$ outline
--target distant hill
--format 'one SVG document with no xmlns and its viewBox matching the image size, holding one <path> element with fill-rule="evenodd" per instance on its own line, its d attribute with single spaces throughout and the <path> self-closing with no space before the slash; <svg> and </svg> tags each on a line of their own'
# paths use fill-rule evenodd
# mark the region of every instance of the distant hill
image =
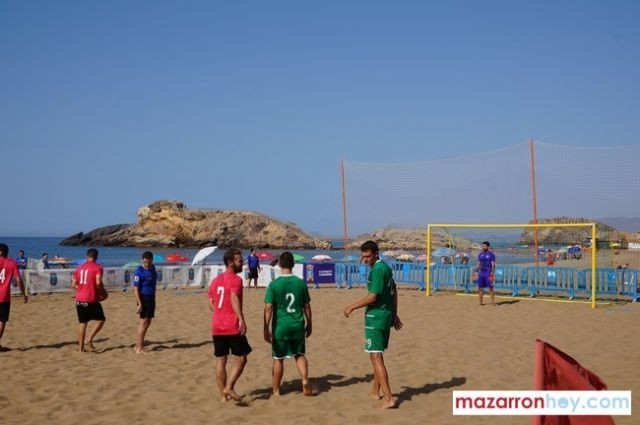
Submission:
<svg viewBox="0 0 640 425">
<path fill-rule="evenodd" d="M 210 245 L 218 245 L 224 247 L 248 247 L 283 249 L 287 248 L 308 249 L 327 249 L 331 247 L 329 242 L 309 236 L 293 223 L 285 223 L 259 213 L 243 211 L 188 209 L 184 203 L 175 201 L 158 201 L 140 208 L 137 213 L 137 223 L 105 226 L 86 233 L 81 232 L 62 240 L 61 245 L 127 246 L 150 247 L 198 247 Z"/>
<path fill-rule="evenodd" d="M 426 228 L 388 228 L 377 230 L 371 233 L 358 236 L 356 239 L 349 243 L 349 249 L 358 249 L 362 243 L 368 240 L 372 240 L 376 242 L 381 250 L 424 250 L 426 246 Z M 462 250 L 479 249 L 480 245 L 460 237 L 451 240 L 451 237 L 437 231 L 433 231 L 431 243 L 433 248 L 446 247 L 453 243 L 455 249 Z"/>
<path fill-rule="evenodd" d="M 608 225 L 618 230 L 631 233 L 635 233 L 640 232 L 640 217 L 606 217 L 604 218 L 597 219 L 597 221 Z"/>
<path fill-rule="evenodd" d="M 571 244 L 581 242 L 592 235 L 590 229 L 577 227 L 571 228 L 538 228 L 538 242 L 548 244 Z M 549 223 L 557 223 L 561 224 L 576 223 L 596 223 L 596 238 L 601 240 L 626 242 L 630 236 L 628 232 L 624 232 L 604 223 L 591 219 L 572 217 L 556 217 L 554 218 L 548 218 L 538 219 L 538 224 Z M 534 242 L 535 229 L 526 228 L 521 237 L 520 243 L 530 244 Z"/>
</svg>

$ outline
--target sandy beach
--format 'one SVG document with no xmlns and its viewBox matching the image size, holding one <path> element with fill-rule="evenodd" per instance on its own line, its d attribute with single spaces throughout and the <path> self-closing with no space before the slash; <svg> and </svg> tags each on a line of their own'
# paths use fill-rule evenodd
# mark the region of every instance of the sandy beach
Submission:
<svg viewBox="0 0 640 425">
<path fill-rule="evenodd" d="M 135 355 L 133 349 L 137 320 L 133 293 L 115 293 L 103 304 L 108 321 L 98 338 L 96 353 L 76 353 L 77 318 L 71 294 L 37 295 L 27 305 L 14 298 L 11 318 L 1 344 L 11 350 L 0 352 L 3 388 L 0 394 L 0 423 L 5 424 L 197 424 L 201 423 L 292 424 L 420 424 L 529 424 L 529 417 L 464 417 L 451 415 L 452 390 L 506 390 L 531 389 L 535 338 L 543 339 L 576 358 L 580 363 L 600 376 L 612 390 L 631 390 L 635 398 L 640 394 L 640 343 L 634 331 L 640 320 L 640 304 L 630 304 L 592 309 L 587 305 L 522 300 L 498 299 L 498 306 L 478 306 L 476 297 L 441 293 L 426 299 L 422 291 L 399 290 L 400 315 L 406 328 L 392 334 L 390 349 L 385 356 L 393 390 L 400 402 L 397 410 L 381 411 L 368 394 L 373 375 L 367 355 L 363 351 L 363 311 L 357 311 L 349 320 L 342 316 L 343 307 L 364 295 L 364 289 L 324 289 L 311 291 L 315 331 L 307 343 L 311 381 L 317 396 L 303 398 L 293 361 L 286 362 L 282 397 L 270 398 L 271 368 L 270 346 L 262 340 L 262 314 L 264 290 L 245 290 L 245 313 L 248 324 L 248 338 L 254 349 L 244 373 L 237 385 L 237 391 L 247 396 L 242 404 L 219 402 L 214 377 L 214 362 L 209 328 L 210 318 L 204 290 L 170 290 L 158 292 L 156 317 L 149 331 L 149 354 Z M 617 424 L 637 424 L 633 416 L 614 418 Z M 636 400 L 632 408 L 635 413 L 639 406 Z"/>
</svg>

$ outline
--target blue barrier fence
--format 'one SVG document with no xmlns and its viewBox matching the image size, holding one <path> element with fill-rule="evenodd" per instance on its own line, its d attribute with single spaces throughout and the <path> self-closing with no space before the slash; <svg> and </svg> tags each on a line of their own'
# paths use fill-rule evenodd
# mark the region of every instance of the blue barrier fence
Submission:
<svg viewBox="0 0 640 425">
<path fill-rule="evenodd" d="M 535 296 L 541 294 L 563 295 L 573 299 L 579 296 L 591 297 L 591 269 L 579 269 L 563 267 L 537 267 L 496 266 L 494 288 L 502 292 L 509 292 L 514 296 L 524 295 Z M 638 277 L 640 270 L 600 268 L 596 270 L 596 293 L 600 296 L 630 297 L 634 302 L 640 300 L 638 288 Z M 475 291 L 476 285 L 473 281 L 473 266 L 457 264 L 436 264 L 430 268 L 431 276 L 431 287 L 433 291 L 444 290 L 461 290 L 468 293 Z M 403 286 L 416 286 L 421 290 L 425 290 L 425 264 L 419 263 L 397 262 L 388 262 L 393 271 L 393 276 L 397 284 Z M 336 263 L 336 282 L 339 287 L 349 287 L 366 284 L 370 267 L 355 262 Z"/>
</svg>

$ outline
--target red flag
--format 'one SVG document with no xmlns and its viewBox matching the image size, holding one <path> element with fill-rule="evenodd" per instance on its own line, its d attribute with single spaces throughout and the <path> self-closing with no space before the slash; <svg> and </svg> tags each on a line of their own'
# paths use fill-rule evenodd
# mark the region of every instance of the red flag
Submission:
<svg viewBox="0 0 640 425">
<path fill-rule="evenodd" d="M 551 345 L 541 340 L 536 340 L 534 371 L 534 390 L 561 391 L 584 390 L 582 391 L 606 390 L 607 386 L 602 379 L 578 363 L 575 359 Z M 609 416 L 586 416 L 576 415 L 574 416 L 532 416 L 531 425 L 614 425 L 613 419 Z"/>
</svg>

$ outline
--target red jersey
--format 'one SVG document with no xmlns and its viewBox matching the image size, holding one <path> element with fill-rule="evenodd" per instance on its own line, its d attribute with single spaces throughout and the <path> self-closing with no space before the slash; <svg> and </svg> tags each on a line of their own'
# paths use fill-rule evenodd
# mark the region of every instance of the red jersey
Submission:
<svg viewBox="0 0 640 425">
<path fill-rule="evenodd" d="M 77 283 L 76 296 L 76 301 L 83 302 L 98 302 L 97 283 L 97 276 L 103 276 L 103 267 L 95 262 L 87 261 L 77 268 L 74 273 L 74 277 Z"/>
<path fill-rule="evenodd" d="M 209 297 L 213 302 L 213 306 L 214 310 L 212 316 L 211 325 L 212 335 L 235 335 L 239 334 L 239 319 L 232 308 L 231 295 L 233 293 L 237 294 L 242 302 L 242 279 L 230 270 L 229 270 L 213 279 L 209 291 Z"/>
<path fill-rule="evenodd" d="M 19 276 L 19 272 L 18 265 L 16 261 L 10 258 L 0 258 L 0 302 L 11 302 L 11 283 L 13 277 Z"/>
</svg>

